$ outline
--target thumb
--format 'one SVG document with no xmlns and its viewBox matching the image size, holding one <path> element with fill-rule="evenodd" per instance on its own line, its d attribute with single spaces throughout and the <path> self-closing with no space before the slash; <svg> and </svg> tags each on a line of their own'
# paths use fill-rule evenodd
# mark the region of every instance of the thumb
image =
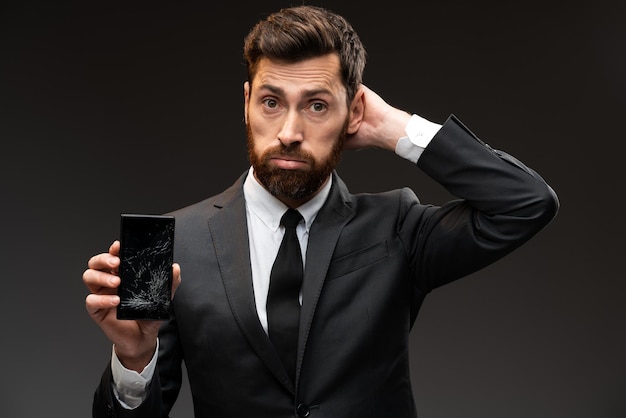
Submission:
<svg viewBox="0 0 626 418">
<path fill-rule="evenodd" d="M 179 264 L 175 262 L 172 266 L 173 273 L 172 288 L 172 298 L 173 298 L 176 291 L 182 281 L 181 276 L 181 269 Z"/>
</svg>

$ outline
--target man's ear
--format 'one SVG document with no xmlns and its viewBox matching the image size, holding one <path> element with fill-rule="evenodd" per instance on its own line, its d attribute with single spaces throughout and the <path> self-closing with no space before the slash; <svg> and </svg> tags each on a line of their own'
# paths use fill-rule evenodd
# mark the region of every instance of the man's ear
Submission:
<svg viewBox="0 0 626 418">
<path fill-rule="evenodd" d="M 250 98 L 250 84 L 247 80 L 243 85 L 244 91 L 244 118 L 246 123 L 248 122 L 247 119 L 249 102 Z"/>
<path fill-rule="evenodd" d="M 349 120 L 346 133 L 349 134 L 353 134 L 357 132 L 363 119 L 365 108 L 364 95 L 364 91 L 362 87 L 359 87 L 354 97 L 350 106 L 349 113 Z"/>
</svg>

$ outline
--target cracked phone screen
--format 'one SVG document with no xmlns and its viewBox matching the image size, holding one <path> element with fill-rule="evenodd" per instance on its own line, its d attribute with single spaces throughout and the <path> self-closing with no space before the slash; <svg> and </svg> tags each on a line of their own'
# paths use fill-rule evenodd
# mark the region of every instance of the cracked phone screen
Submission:
<svg viewBox="0 0 626 418">
<path fill-rule="evenodd" d="M 120 304 L 117 309 L 117 319 L 154 320 L 168 319 L 170 315 L 174 231 L 174 217 L 165 215 L 121 214 L 120 259 L 119 275 L 121 280 L 118 290 Z"/>
</svg>

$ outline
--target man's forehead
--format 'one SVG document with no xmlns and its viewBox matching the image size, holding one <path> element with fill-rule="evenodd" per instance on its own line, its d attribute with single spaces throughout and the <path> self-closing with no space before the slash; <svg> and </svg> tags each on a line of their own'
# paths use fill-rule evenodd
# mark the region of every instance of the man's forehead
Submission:
<svg viewBox="0 0 626 418">
<path fill-rule="evenodd" d="M 273 60 L 266 58 L 262 58 L 259 62 L 253 84 L 259 86 L 306 85 L 313 89 L 326 89 L 333 90 L 342 85 L 341 81 L 339 59 L 335 53 L 294 62 L 290 62 L 282 60 Z"/>
</svg>

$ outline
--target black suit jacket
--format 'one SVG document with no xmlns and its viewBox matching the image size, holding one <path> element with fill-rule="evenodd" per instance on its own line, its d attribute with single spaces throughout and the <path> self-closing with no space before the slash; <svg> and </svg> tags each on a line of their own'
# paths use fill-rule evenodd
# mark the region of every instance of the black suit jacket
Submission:
<svg viewBox="0 0 626 418">
<path fill-rule="evenodd" d="M 409 334 L 423 299 L 432 289 L 467 275 L 499 259 L 539 232 L 555 216 L 559 203 L 552 189 L 532 170 L 510 156 L 488 147 L 451 115 L 420 158 L 418 166 L 459 198 L 441 207 L 421 204 L 414 193 L 406 188 L 378 194 L 351 194 L 335 172 L 330 194 L 310 230 L 304 277 L 296 382 L 291 382 L 259 321 L 254 303 L 244 200 L 242 186 L 246 173 L 224 193 L 174 212 L 177 221 L 175 259 L 181 264 L 183 281 L 174 298 L 172 319 L 161 328 L 158 366 L 147 400 L 134 411 L 123 410 L 112 397 L 110 370 L 106 370 L 94 400 L 94 416 L 166 417 L 176 399 L 181 382 L 181 361 L 187 367 L 196 417 L 262 417 L 275 418 L 301 416 L 337 418 L 346 417 L 417 417 L 411 388 L 409 366 Z"/>
</svg>

